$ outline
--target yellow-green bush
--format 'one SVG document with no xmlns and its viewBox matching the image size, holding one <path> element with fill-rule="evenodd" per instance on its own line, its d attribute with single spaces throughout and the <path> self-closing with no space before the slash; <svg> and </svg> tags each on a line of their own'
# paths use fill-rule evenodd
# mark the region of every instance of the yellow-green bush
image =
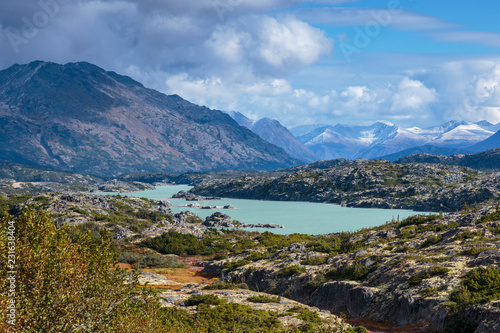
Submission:
<svg viewBox="0 0 500 333">
<path fill-rule="evenodd" d="M 117 256 L 113 250 L 110 238 L 104 231 L 98 243 L 90 233 L 67 227 L 57 227 L 45 213 L 27 209 L 21 216 L 14 218 L 4 211 L 0 211 L 0 285 L 2 293 L 0 300 L 0 308 L 5 309 L 12 298 L 8 298 L 8 293 L 12 288 L 7 277 L 8 271 L 18 271 L 15 275 L 15 288 L 16 318 L 14 326 L 5 321 L 5 315 L 0 322 L 0 332 L 154 332 L 162 326 L 160 321 L 155 319 L 159 307 L 155 300 L 135 288 L 134 284 L 124 284 L 128 278 L 133 282 L 134 277 L 115 267 Z M 15 234 L 15 264 L 8 261 L 8 240 Z M 8 235 L 9 225 L 15 227 L 15 231 Z"/>
</svg>

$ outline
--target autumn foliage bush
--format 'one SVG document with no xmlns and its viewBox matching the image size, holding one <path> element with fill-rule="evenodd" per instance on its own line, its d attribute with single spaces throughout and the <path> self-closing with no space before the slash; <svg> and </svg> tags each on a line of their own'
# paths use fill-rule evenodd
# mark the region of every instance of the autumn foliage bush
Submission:
<svg viewBox="0 0 500 333">
<path fill-rule="evenodd" d="M 15 298 L 15 326 L 8 322 L 4 315 L 0 323 L 0 331 L 5 332 L 154 332 L 163 325 L 157 318 L 159 307 L 154 298 L 147 295 L 146 291 L 137 289 L 134 283 L 135 275 L 116 268 L 117 255 L 113 250 L 111 239 L 106 232 L 102 232 L 98 242 L 89 232 L 83 232 L 78 229 L 65 226 L 58 227 L 45 213 L 33 210 L 28 210 L 14 219 L 5 211 L 0 211 L 0 285 L 2 292 L 0 303 L 3 312 L 11 300 Z M 15 263 L 8 261 L 9 224 L 15 228 L 10 234 L 15 236 Z M 9 297 L 8 292 L 12 290 L 7 271 L 15 271 L 15 297 Z"/>
</svg>

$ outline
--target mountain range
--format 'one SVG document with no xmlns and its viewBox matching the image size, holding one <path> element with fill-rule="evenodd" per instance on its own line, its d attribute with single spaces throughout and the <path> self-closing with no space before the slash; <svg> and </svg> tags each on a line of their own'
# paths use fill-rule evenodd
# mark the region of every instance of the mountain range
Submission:
<svg viewBox="0 0 500 333">
<path fill-rule="evenodd" d="M 37 61 L 26 65 L 15 65 L 0 72 L 0 162 L 11 162 L 103 176 L 113 176 L 124 173 L 161 171 L 176 172 L 217 170 L 226 169 L 255 169 L 268 170 L 293 166 L 300 163 L 280 148 L 264 140 L 222 112 L 193 104 L 176 95 L 169 96 L 145 87 L 131 78 L 106 71 L 94 65 L 84 62 L 63 65 L 47 62 Z"/>
<path fill-rule="evenodd" d="M 360 158 L 386 158 L 394 160 L 402 156 L 423 152 L 431 152 L 436 154 L 449 155 L 457 153 L 465 153 L 476 152 L 499 147 L 500 135 L 494 133 L 500 130 L 500 124 L 495 125 L 485 121 L 473 123 L 450 121 L 438 126 L 423 128 L 416 127 L 408 128 L 403 128 L 387 122 L 380 121 L 368 126 L 332 125 L 306 127 L 302 126 L 292 129 L 291 133 L 300 133 L 297 139 L 314 153 L 318 159 L 325 160 L 339 158 L 355 159 Z"/>
<path fill-rule="evenodd" d="M 500 123 L 492 124 L 485 120 L 475 123 L 450 121 L 437 126 L 425 128 L 414 127 L 408 128 L 399 127 L 386 121 L 380 121 L 368 126 L 345 125 L 341 124 L 333 125 L 319 124 L 303 125 L 288 129 L 274 119 L 264 118 L 257 120 L 252 120 L 241 113 L 234 112 L 228 112 L 239 124 L 248 128 L 264 139 L 282 148 L 290 155 L 305 162 L 342 158 L 353 159 L 359 158 L 396 160 L 404 156 L 415 154 L 425 153 L 449 156 L 456 154 L 465 154 L 479 152 L 500 147 Z"/>
</svg>

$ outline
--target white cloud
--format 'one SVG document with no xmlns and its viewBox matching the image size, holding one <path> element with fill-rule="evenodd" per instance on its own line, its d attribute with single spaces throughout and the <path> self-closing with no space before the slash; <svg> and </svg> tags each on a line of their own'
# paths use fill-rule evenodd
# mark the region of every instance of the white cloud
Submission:
<svg viewBox="0 0 500 333">
<path fill-rule="evenodd" d="M 63 63 L 71 61 L 89 61 L 106 69 L 129 75 L 150 87 L 169 93 L 176 93 L 193 102 L 225 110 L 236 110 L 259 117 L 274 117 L 291 126 L 303 123 L 371 122 L 380 119 L 393 119 L 419 126 L 453 119 L 475 121 L 484 119 L 500 123 L 500 59 L 464 60 L 467 56 L 456 56 L 453 63 L 448 55 L 425 54 L 363 53 L 358 56 L 361 61 L 350 64 L 329 55 L 334 44 L 316 24 L 339 27 L 370 24 L 373 20 L 384 20 L 384 8 L 296 8 L 303 3 L 310 2 L 317 6 L 353 2 L 348 0 L 229 0 L 205 1 L 193 0 L 175 1 L 153 0 L 78 0 L 60 6 L 59 10 L 34 37 L 19 45 L 19 52 L 15 53 L 6 34 L 0 33 L 0 68 L 36 60 L 45 60 Z M 478 32 L 456 31 L 457 25 L 430 16 L 404 10 L 387 18 L 388 26 L 400 30 L 424 31 L 428 36 L 442 41 L 499 46 L 499 34 Z M 0 31 L 11 29 L 20 33 L 23 24 L 22 17 L 32 18 L 41 9 L 36 0 L 0 1 Z"/>
<path fill-rule="evenodd" d="M 319 7 L 315 8 L 303 8 L 292 11 L 298 18 L 309 22 L 328 26 L 345 27 L 361 26 L 377 24 L 381 26 L 390 26 L 400 30 L 417 30 L 415 31 L 425 30 L 446 29 L 459 26 L 456 24 L 450 23 L 436 17 L 422 14 L 400 8 L 395 9 L 383 8 L 326 8 Z"/>
<path fill-rule="evenodd" d="M 245 49 L 253 43 L 252 38 L 248 32 L 238 32 L 234 29 L 230 27 L 228 28 L 224 28 L 219 25 L 206 43 L 207 47 L 211 49 L 214 54 L 222 59 L 231 63 L 240 63 L 244 57 Z"/>
<path fill-rule="evenodd" d="M 392 98 L 392 103 L 391 110 L 395 111 L 414 110 L 419 110 L 426 109 L 429 104 L 437 101 L 437 94 L 435 89 L 428 88 L 421 82 L 417 80 L 412 80 L 407 77 L 405 77 L 399 84 Z"/>
<path fill-rule="evenodd" d="M 259 39 L 261 40 L 259 53 L 263 60 L 272 65 L 278 67 L 300 64 L 310 64 L 316 61 L 320 55 L 329 51 L 332 45 L 321 30 L 314 28 L 308 24 L 292 18 L 287 18 L 281 21 L 270 17 L 266 17 L 262 19 L 259 29 L 260 34 Z"/>
<path fill-rule="evenodd" d="M 495 47 L 497 48 L 500 47 L 500 33 L 489 32 L 479 31 L 439 31 L 428 34 L 433 38 L 439 41 L 448 42 L 459 43 L 472 44 Z"/>
</svg>

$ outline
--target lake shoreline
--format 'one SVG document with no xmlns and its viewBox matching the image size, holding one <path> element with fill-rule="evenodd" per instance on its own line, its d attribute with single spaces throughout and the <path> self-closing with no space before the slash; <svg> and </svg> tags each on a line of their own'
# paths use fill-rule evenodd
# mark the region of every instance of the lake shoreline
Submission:
<svg viewBox="0 0 500 333">
<path fill-rule="evenodd" d="M 226 213 L 234 219 L 247 224 L 270 224 L 283 225 L 285 229 L 272 229 L 273 233 L 286 234 L 297 233 L 315 235 L 328 234 L 345 231 L 354 231 L 364 228 L 379 226 L 388 222 L 400 220 L 410 216 L 424 213 L 409 210 L 393 209 L 361 208 L 344 207 L 339 204 L 297 201 L 279 201 L 244 199 L 226 198 L 222 197 L 218 200 L 203 200 L 203 206 L 215 206 L 219 207 L 229 205 L 237 208 L 229 210 L 220 208 L 212 209 L 201 209 L 201 207 L 185 207 L 195 202 L 182 199 L 171 198 L 180 191 L 188 191 L 193 187 L 188 185 L 170 185 L 168 186 L 157 186 L 155 190 L 149 190 L 129 193 L 123 192 L 94 192 L 93 195 L 120 195 L 132 197 L 143 197 L 156 200 L 168 200 L 173 204 L 171 208 L 175 214 L 184 211 L 189 211 L 204 219 L 217 211 Z M 268 231 L 270 229 L 252 228 L 248 231 Z M 429 215 L 432 212 L 424 212 Z"/>
</svg>

